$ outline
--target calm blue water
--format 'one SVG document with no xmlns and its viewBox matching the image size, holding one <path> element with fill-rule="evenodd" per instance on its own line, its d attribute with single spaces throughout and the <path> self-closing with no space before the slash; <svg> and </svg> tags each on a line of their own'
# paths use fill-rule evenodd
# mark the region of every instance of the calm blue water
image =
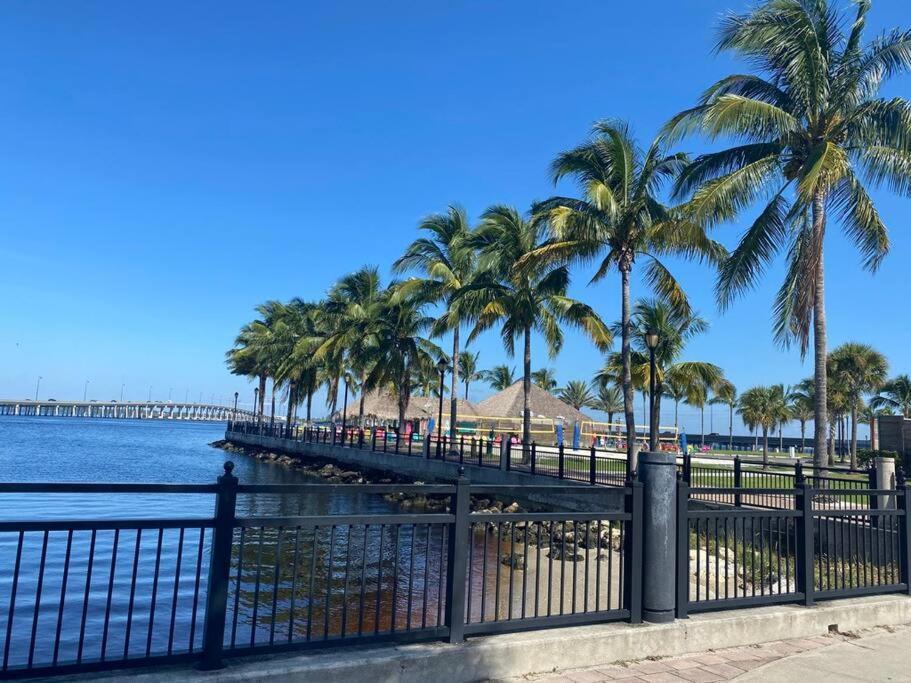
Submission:
<svg viewBox="0 0 911 683">
<path fill-rule="evenodd" d="M 0 532 L 0 665 L 49 664 L 55 657 L 56 629 L 61 629 L 56 656 L 59 662 L 75 661 L 82 643 L 82 659 L 134 657 L 200 647 L 210 544 L 210 530 L 154 529 L 105 531 Z M 223 424 L 37 417 L 0 417 L 0 482 L 121 482 L 213 483 L 230 456 L 241 484 L 312 483 L 319 481 L 295 471 L 210 447 L 209 443 L 224 436 Z M 122 518 L 127 519 L 212 517 L 214 505 L 213 495 L 0 494 L 0 520 Z M 326 537 L 293 539 L 293 531 L 268 530 L 264 537 L 252 529 L 241 552 L 239 541 L 234 550 L 232 577 L 242 556 L 243 566 L 236 603 L 229 605 L 229 623 L 237 606 L 237 629 L 244 640 L 252 630 L 268 632 L 272 624 L 250 614 L 255 605 L 271 600 L 271 585 L 256 586 L 270 565 L 306 567 L 314 552 L 324 553 L 329 544 L 351 554 L 352 562 L 358 562 L 350 529 Z M 379 496 L 294 494 L 290 495 L 243 495 L 238 498 L 237 517 L 381 513 L 396 509 Z M 285 573 L 276 587 L 283 593 L 279 608 L 295 588 Z M 291 556 L 296 539 L 303 546 L 299 558 Z M 342 568 L 332 567 L 328 574 L 333 582 Z M 13 584 L 18 555 L 19 571 L 13 601 Z M 318 589 L 331 579 L 316 577 Z M 279 614 L 279 625 L 289 620 L 285 612 Z"/>
</svg>

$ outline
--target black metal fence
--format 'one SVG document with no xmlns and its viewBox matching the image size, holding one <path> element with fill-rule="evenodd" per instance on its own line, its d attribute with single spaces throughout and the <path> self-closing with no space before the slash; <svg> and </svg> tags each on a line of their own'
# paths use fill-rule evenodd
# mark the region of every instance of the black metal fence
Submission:
<svg viewBox="0 0 911 683">
<path fill-rule="evenodd" d="M 215 498 L 215 515 L 202 519 L 70 519 L 58 521 L 8 521 L 0 523 L 0 534 L 12 539 L 12 553 L 0 552 L 0 614 L 3 678 L 23 677 L 185 661 L 212 668 L 225 656 L 388 640 L 461 639 L 466 635 L 619 620 L 641 621 L 642 485 L 634 481 L 619 492 L 585 486 L 501 487 L 472 486 L 463 478 L 453 485 L 241 485 L 227 464 L 216 485 L 1 484 L 2 493 L 167 494 L 209 494 Z M 236 517 L 236 497 L 248 494 L 308 495 L 313 494 L 415 494 L 441 503 L 408 513 Z M 470 512 L 471 496 L 518 495 L 517 491 L 543 493 L 559 508 L 560 494 L 590 495 L 592 512 Z"/>
<path fill-rule="evenodd" d="M 800 481 L 791 495 L 795 503 L 791 508 L 770 510 L 753 507 L 706 506 L 702 499 L 705 494 L 718 495 L 719 489 L 692 488 L 683 480 L 678 481 L 677 612 L 679 618 L 690 612 L 792 602 L 810 605 L 817 600 L 890 592 L 908 592 L 911 586 L 909 579 L 909 495 L 904 483 L 895 490 L 818 488 L 809 478 Z M 778 489 L 720 489 L 720 493 L 730 499 L 739 496 L 761 499 L 778 494 Z M 877 507 L 859 507 L 856 500 L 877 499 Z"/>
</svg>

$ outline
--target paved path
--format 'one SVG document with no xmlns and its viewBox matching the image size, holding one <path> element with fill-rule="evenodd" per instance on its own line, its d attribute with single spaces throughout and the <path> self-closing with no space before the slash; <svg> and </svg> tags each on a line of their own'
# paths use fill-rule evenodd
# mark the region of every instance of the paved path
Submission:
<svg viewBox="0 0 911 683">
<path fill-rule="evenodd" d="M 628 683 L 668 683 L 673 682 L 710 683 L 729 680 L 774 682 L 853 681 L 911 681 L 911 624 L 895 629 L 877 629 L 857 635 L 839 634 L 802 639 L 770 642 L 757 645 L 711 651 L 683 656 L 614 664 L 607 666 L 575 669 L 530 676 L 515 681 L 526 680 L 538 683 L 599 683 L 609 681 Z"/>
</svg>

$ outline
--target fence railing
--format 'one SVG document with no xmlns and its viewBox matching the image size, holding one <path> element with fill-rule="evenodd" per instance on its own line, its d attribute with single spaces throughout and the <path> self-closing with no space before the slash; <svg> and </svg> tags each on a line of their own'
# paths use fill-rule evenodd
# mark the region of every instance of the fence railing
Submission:
<svg viewBox="0 0 911 683">
<path fill-rule="evenodd" d="M 761 497 L 777 495 L 777 489 L 709 489 L 689 486 L 683 479 L 678 482 L 677 611 L 678 618 L 690 612 L 792 602 L 810 605 L 819 600 L 892 592 L 908 592 L 911 585 L 909 578 L 909 490 L 902 485 L 896 490 L 818 488 L 806 478 L 791 494 L 796 504 L 788 509 L 764 510 L 753 507 L 707 507 L 700 501 L 705 494 Z M 884 497 L 887 501 L 877 509 L 856 506 L 857 497 Z"/>
<path fill-rule="evenodd" d="M 463 477 L 454 485 L 242 485 L 233 474 L 230 462 L 215 485 L 0 484 L 0 494 L 209 494 L 216 499 L 212 518 L 19 520 L 0 522 L 0 676 L 11 678 L 192 661 L 207 669 L 219 666 L 224 656 L 391 640 L 462 639 L 464 635 L 622 620 L 641 621 L 642 523 L 642 485 L 634 481 L 619 491 L 582 486 L 473 486 Z M 446 504 L 389 513 L 261 516 L 237 516 L 239 495 L 310 495 L 323 493 L 357 496 L 402 493 L 441 500 Z M 562 494 L 589 496 L 591 512 L 471 512 L 471 496 L 520 495 L 542 492 L 557 509 Z"/>
</svg>

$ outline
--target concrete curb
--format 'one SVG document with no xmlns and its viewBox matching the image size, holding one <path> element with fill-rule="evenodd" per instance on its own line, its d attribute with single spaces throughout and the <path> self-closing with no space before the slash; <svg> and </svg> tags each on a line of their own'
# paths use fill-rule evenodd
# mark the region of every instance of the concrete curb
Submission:
<svg viewBox="0 0 911 683">
<path fill-rule="evenodd" d="M 106 674 L 103 679 L 139 683 L 182 681 L 286 681 L 317 680 L 321 683 L 347 683 L 351 681 L 462 683 L 484 680 L 499 680 L 535 673 L 602 665 L 651 657 L 666 657 L 772 641 L 824 635 L 833 629 L 843 632 L 911 623 L 911 596 L 890 595 L 841 600 L 811 607 L 777 606 L 701 614 L 667 624 L 630 625 L 621 623 L 544 630 L 474 638 L 458 646 L 438 642 L 384 647 L 339 649 L 308 654 L 228 661 L 227 669 L 205 673 L 185 668 Z"/>
</svg>

